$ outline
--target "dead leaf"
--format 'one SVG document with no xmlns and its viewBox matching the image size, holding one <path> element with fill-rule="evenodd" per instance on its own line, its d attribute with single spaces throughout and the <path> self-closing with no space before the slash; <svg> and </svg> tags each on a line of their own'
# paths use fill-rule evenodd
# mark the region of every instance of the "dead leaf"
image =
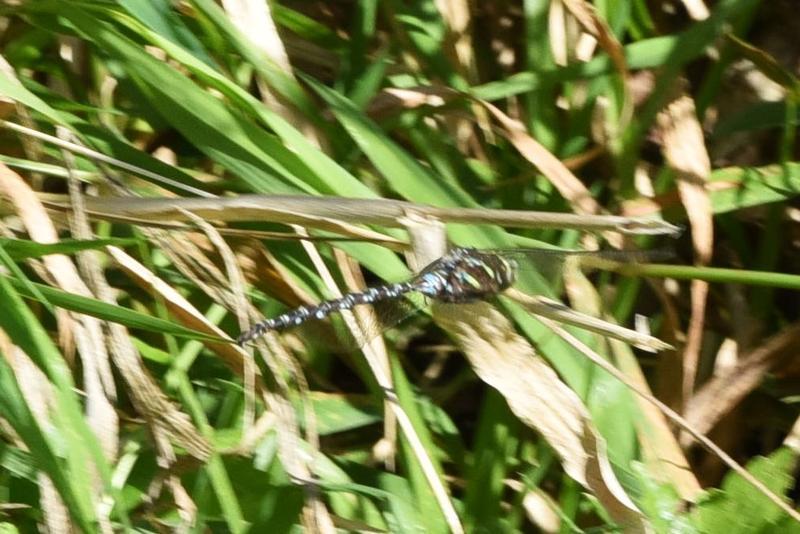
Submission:
<svg viewBox="0 0 800 534">
<path fill-rule="evenodd" d="M 711 171 L 711 166 L 701 126 L 697 118 L 693 100 L 687 95 L 683 94 L 674 99 L 657 117 L 657 122 L 662 134 L 662 150 L 669 165 L 678 174 L 678 190 L 691 226 L 694 250 L 699 264 L 705 265 L 710 262 L 713 246 L 713 212 L 706 183 Z M 696 377 L 703 332 L 708 286 L 708 282 L 693 280 L 691 294 L 691 314 L 684 352 L 682 390 L 684 403 L 692 394 Z"/>
<path fill-rule="evenodd" d="M 706 383 L 687 403 L 686 418 L 699 432 L 707 433 L 727 414 L 742 402 L 742 400 L 761 384 L 769 372 L 785 362 L 795 358 L 800 348 L 800 324 L 796 323 L 785 328 L 767 340 L 764 344 L 740 358 L 735 365 Z M 689 444 L 688 438 L 683 440 L 684 446 Z"/>
<path fill-rule="evenodd" d="M 538 356 L 528 342 L 518 335 L 506 317 L 487 303 L 450 305 L 435 303 L 433 309 L 435 321 L 455 338 L 481 380 L 499 391 L 505 398 L 514 414 L 525 424 L 538 431 L 557 453 L 567 474 L 586 488 L 590 489 L 614 518 L 630 532 L 643 532 L 645 528 L 641 514 L 616 478 L 606 455 L 605 444 L 592 423 L 590 414 L 577 395 L 559 379 L 555 371 Z"/>
</svg>

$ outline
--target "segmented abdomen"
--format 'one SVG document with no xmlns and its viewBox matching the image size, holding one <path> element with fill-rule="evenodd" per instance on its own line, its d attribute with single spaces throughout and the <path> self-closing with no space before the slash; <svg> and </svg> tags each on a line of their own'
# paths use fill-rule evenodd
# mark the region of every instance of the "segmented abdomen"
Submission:
<svg viewBox="0 0 800 534">
<path fill-rule="evenodd" d="M 398 298 L 407 293 L 415 290 L 413 283 L 409 282 L 402 283 L 392 284 L 373 287 L 361 292 L 347 294 L 340 298 L 328 300 L 316 305 L 299 307 L 273 318 L 267 319 L 256 324 L 237 338 L 237 344 L 241 345 L 258 337 L 270 331 L 282 331 L 302 324 L 310 319 L 321 320 L 332 314 L 344 310 L 350 310 L 358 305 L 371 304 L 383 300 Z"/>
</svg>

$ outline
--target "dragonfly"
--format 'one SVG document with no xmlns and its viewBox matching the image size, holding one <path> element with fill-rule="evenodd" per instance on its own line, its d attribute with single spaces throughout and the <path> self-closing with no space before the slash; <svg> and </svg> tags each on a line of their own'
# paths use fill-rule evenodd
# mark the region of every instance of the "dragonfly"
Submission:
<svg viewBox="0 0 800 534">
<path fill-rule="evenodd" d="M 415 293 L 436 301 L 449 304 L 462 304 L 489 300 L 501 294 L 515 283 L 521 270 L 527 267 L 541 272 L 558 274 L 570 257 L 580 259 L 581 264 L 598 266 L 612 262 L 617 264 L 636 263 L 660 259 L 668 255 L 662 251 L 628 251 L 612 250 L 594 251 L 529 248 L 525 249 L 478 249 L 458 246 L 431 263 L 410 279 L 402 282 L 371 287 L 361 292 L 351 292 L 339 298 L 327 300 L 315 305 L 300 306 L 277 316 L 257 323 L 237 337 L 237 344 L 243 345 L 270 332 L 283 332 L 312 320 L 321 320 L 333 314 L 352 309 L 357 306 L 404 300 L 406 296 Z"/>
</svg>

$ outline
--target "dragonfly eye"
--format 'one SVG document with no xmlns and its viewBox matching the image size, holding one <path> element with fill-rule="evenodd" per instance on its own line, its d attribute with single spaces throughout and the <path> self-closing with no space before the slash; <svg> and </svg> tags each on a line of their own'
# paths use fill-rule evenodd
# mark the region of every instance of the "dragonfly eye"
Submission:
<svg viewBox="0 0 800 534">
<path fill-rule="evenodd" d="M 500 266 L 495 272 L 495 277 L 498 283 L 502 285 L 510 285 L 514 283 L 518 266 L 516 261 L 512 259 L 506 259 L 504 258 Z"/>
</svg>

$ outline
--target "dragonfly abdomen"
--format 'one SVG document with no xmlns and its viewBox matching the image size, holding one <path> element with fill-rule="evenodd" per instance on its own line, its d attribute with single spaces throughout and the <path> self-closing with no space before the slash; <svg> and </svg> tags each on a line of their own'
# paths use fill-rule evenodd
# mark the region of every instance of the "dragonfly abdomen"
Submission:
<svg viewBox="0 0 800 534">
<path fill-rule="evenodd" d="M 415 286 L 410 282 L 398 283 L 372 287 L 362 292 L 349 293 L 340 298 L 324 301 L 317 305 L 301 306 L 273 318 L 267 319 L 256 324 L 237 338 L 237 343 L 241 345 L 271 331 L 278 332 L 298 326 L 311 319 L 320 320 L 325 318 L 334 313 L 352 309 L 356 306 L 370 304 L 380 301 L 398 298 L 407 293 L 416 290 Z"/>
</svg>

